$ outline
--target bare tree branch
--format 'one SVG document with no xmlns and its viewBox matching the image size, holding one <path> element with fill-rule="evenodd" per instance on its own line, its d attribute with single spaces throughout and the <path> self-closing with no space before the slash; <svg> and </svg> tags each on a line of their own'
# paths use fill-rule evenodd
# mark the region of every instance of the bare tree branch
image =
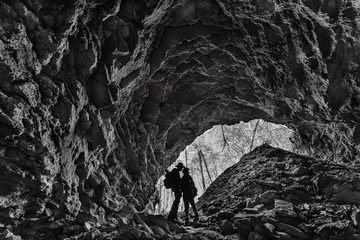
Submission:
<svg viewBox="0 0 360 240">
<path fill-rule="evenodd" d="M 213 181 L 210 174 L 206 160 L 203 153 L 201 149 L 199 151 L 205 166 L 209 179 L 212 184 Z"/>
<path fill-rule="evenodd" d="M 223 142 L 223 149 L 222 152 L 228 143 L 227 139 L 226 138 L 224 130 L 223 125 L 221 125 L 222 135 L 224 144 Z"/>
<path fill-rule="evenodd" d="M 204 175 L 202 164 L 202 159 L 200 150 L 198 148 L 198 152 L 199 162 L 200 168 L 202 180 L 203 189 L 205 192 L 206 187 Z"/>
<path fill-rule="evenodd" d="M 251 139 L 250 151 L 248 152 L 251 152 L 253 147 L 254 140 L 258 125 L 261 119 L 260 118 L 257 122 L 253 131 L 252 140 Z"/>
</svg>

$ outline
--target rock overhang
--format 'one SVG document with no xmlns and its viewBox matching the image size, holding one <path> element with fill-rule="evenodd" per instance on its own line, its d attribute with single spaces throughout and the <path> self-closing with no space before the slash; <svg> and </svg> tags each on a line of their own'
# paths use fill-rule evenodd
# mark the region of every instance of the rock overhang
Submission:
<svg viewBox="0 0 360 240">
<path fill-rule="evenodd" d="M 350 120 L 356 111 L 356 107 L 349 111 L 349 104 L 358 88 L 345 83 L 350 75 L 346 72 L 351 68 L 356 71 L 358 64 L 345 66 L 351 61 L 358 62 L 347 52 L 349 48 L 358 49 L 353 27 L 339 26 L 354 19 L 357 5 L 352 2 L 332 5 L 326 1 L 318 10 L 311 2 L 294 2 L 270 1 L 265 4 L 258 2 L 245 2 L 229 4 L 225 1 L 183 1 L 170 12 L 160 26 L 150 25 L 157 28 L 157 34 L 149 54 L 150 71 L 147 83 L 149 90 L 144 102 L 140 117 L 146 123 L 160 125 L 157 129 L 159 139 L 165 138 L 165 148 L 169 151 L 176 149 L 171 158 L 184 146 L 179 135 L 188 142 L 214 124 L 225 123 L 234 123 L 240 120 L 246 121 L 257 118 L 262 118 L 267 121 L 291 125 L 300 130 L 313 128 L 316 133 L 319 123 L 323 129 L 333 124 L 330 128 L 345 128 L 341 122 L 353 129 L 357 122 L 356 117 Z M 334 8 L 339 8 L 336 15 Z"/>
</svg>

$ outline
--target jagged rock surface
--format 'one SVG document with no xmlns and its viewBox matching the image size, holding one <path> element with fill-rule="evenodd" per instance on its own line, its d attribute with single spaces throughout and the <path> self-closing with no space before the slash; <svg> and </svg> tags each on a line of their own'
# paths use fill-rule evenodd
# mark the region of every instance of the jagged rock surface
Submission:
<svg viewBox="0 0 360 240">
<path fill-rule="evenodd" d="M 331 156 L 334 161 L 355 161 L 357 157 L 359 100 L 359 5 L 356 0 L 278 1 L 185 0 L 171 1 L 134 0 L 69 1 L 14 0 L 0 2 L 0 194 L 0 223 L 5 224 L 20 224 L 23 220 L 38 218 L 61 219 L 67 217 L 74 218 L 81 224 L 87 221 L 100 222 L 130 205 L 139 209 L 144 206 L 162 169 L 170 164 L 181 150 L 197 136 L 215 124 L 245 121 L 257 118 L 290 126 L 298 130 L 298 146 L 325 159 Z"/>
<path fill-rule="evenodd" d="M 238 234 L 245 239 L 356 239 L 360 237 L 359 224 L 359 209 L 353 205 L 357 206 L 360 195 L 360 182 L 359 165 L 351 166 L 331 163 L 299 155 L 279 149 L 273 148 L 267 145 L 263 145 L 243 157 L 240 162 L 227 169 L 221 176 L 213 182 L 199 200 L 198 204 L 209 223 L 209 227 L 223 234 Z M 225 228 L 224 221 L 234 226 L 234 231 L 228 231 L 229 227 Z"/>
</svg>

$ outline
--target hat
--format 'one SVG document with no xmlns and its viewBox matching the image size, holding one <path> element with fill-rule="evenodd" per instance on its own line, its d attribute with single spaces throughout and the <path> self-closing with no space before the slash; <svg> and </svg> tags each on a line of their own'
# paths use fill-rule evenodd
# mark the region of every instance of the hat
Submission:
<svg viewBox="0 0 360 240">
<path fill-rule="evenodd" d="M 183 168 L 184 166 L 182 162 L 179 162 L 176 166 L 176 167 L 180 167 Z"/>
</svg>

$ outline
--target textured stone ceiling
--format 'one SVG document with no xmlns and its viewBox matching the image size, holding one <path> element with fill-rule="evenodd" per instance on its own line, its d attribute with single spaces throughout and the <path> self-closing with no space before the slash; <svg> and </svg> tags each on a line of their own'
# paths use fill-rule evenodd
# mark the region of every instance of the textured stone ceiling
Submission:
<svg viewBox="0 0 360 240">
<path fill-rule="evenodd" d="M 141 209 L 162 169 L 170 164 L 181 150 L 197 136 L 216 124 L 227 124 L 259 118 L 272 122 L 284 124 L 298 131 L 298 146 L 324 158 L 332 156 L 332 160 L 339 161 L 356 159 L 359 136 L 359 26 L 359 5 L 357 1 L 315 0 L 292 1 L 266 0 L 178 0 L 150 1 L 142 0 L 63 1 L 16 0 L 0 2 L 0 157 L 0 221 L 5 222 L 24 217 L 45 216 L 59 218 L 65 215 L 97 217 L 102 214 L 108 215 L 131 203 Z"/>
</svg>

